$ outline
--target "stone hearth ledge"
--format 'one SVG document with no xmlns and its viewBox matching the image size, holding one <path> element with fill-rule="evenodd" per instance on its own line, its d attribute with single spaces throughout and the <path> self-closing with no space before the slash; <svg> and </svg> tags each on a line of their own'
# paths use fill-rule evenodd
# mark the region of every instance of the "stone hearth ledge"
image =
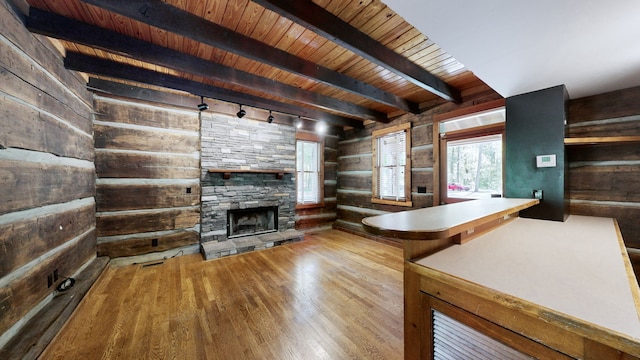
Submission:
<svg viewBox="0 0 640 360">
<path fill-rule="evenodd" d="M 213 241 L 201 243 L 201 251 L 205 260 L 209 260 L 256 250 L 260 250 L 284 244 L 300 241 L 304 238 L 304 233 L 293 229 L 280 232 L 276 232 L 259 235 L 245 236 L 232 239 L 226 241 L 218 242 Z"/>
</svg>

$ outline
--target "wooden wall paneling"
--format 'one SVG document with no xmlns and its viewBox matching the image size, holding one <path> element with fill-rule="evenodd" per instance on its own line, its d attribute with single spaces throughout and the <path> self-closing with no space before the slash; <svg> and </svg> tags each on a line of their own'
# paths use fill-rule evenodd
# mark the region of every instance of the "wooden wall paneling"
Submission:
<svg viewBox="0 0 640 360">
<path fill-rule="evenodd" d="M 65 202 L 88 197 L 93 197 L 95 189 L 95 176 L 93 168 L 88 163 L 81 167 L 68 164 L 57 160 L 56 156 L 37 155 L 45 162 L 32 162 L 24 161 L 33 155 L 25 151 L 3 150 L 10 153 L 18 155 L 12 159 L 0 157 L 0 178 L 5 183 L 0 188 L 0 198 L 5 200 L 0 203 L 0 214 L 46 205 Z"/>
<path fill-rule="evenodd" d="M 640 183 L 640 153 L 637 142 L 590 145 L 567 146 L 570 166 L 570 182 L 571 212 L 578 215 L 601 216 L 616 218 L 627 247 L 640 248 L 640 225 L 637 220 L 640 216 L 640 190 L 638 190 Z M 568 132 L 570 137 L 632 136 L 640 134 L 640 86 L 587 97 L 569 101 Z"/>
<path fill-rule="evenodd" d="M 0 91 L 10 97 L 4 101 L 20 99 L 20 107 L 15 109 L 39 109 L 50 122 L 56 121 L 64 123 L 69 129 L 75 129 L 79 133 L 91 134 L 91 129 L 86 120 L 91 118 L 91 109 L 84 104 L 73 106 L 68 105 L 82 100 L 76 94 L 65 91 L 65 88 L 59 85 L 57 79 L 52 79 L 49 74 L 42 74 L 38 77 L 32 76 L 25 76 L 24 72 L 35 73 L 32 69 L 35 65 L 28 60 L 22 58 L 20 53 L 7 46 L 0 36 L 0 79 L 4 84 Z M 7 109 L 6 114 L 15 116 L 23 111 L 11 112 Z M 35 85 L 28 81 L 36 81 Z"/>
<path fill-rule="evenodd" d="M 337 181 L 335 180 L 325 180 L 324 184 L 324 188 L 325 206 L 327 202 L 327 199 L 335 199 L 337 195 Z"/>
<path fill-rule="evenodd" d="M 105 95 L 95 95 L 96 117 L 94 132 L 96 150 L 96 172 L 98 177 L 96 190 L 98 253 L 112 258 L 133 256 L 169 250 L 198 243 L 200 234 L 193 228 L 200 222 L 200 122 L 198 112 L 178 109 L 168 105 L 156 105 L 144 103 L 134 99 L 115 99 Z"/>
<path fill-rule="evenodd" d="M 94 131 L 95 147 L 102 149 L 124 149 L 153 152 L 184 153 L 192 153 L 199 145 L 199 140 L 198 133 L 186 134 L 179 133 L 176 131 L 154 131 L 151 129 L 141 129 L 116 127 L 102 124 L 94 124 Z"/>
<path fill-rule="evenodd" d="M 176 208 L 140 211 L 133 213 L 126 212 L 122 213 L 117 212 L 111 213 L 97 213 L 97 233 L 98 237 L 140 233 L 191 228 L 199 223 L 200 211 L 199 207 L 186 207 L 184 208 Z"/>
<path fill-rule="evenodd" d="M 0 134 L 0 147 L 7 148 L 17 148 L 48 152 L 60 156 L 77 158 L 91 161 L 94 159 L 93 140 L 89 134 L 76 130 L 59 121 L 49 114 L 36 108 L 30 107 L 22 103 L 3 96 L 0 100 L 0 126 L 3 130 Z M 22 83 L 18 85 L 23 88 L 32 88 L 27 84 Z M 21 121 L 16 121 L 18 117 Z"/>
<path fill-rule="evenodd" d="M 306 230 L 323 227 L 330 227 L 334 222 L 337 218 L 336 213 L 327 213 L 329 214 L 317 213 L 319 214 L 306 215 L 302 215 L 296 219 L 296 230 Z"/>
<path fill-rule="evenodd" d="M 432 168 L 434 163 L 433 154 L 433 147 L 430 143 L 429 145 L 416 146 L 412 146 L 411 157 L 412 168 Z"/>
<path fill-rule="evenodd" d="M 139 153 L 123 151 L 108 152 L 102 151 L 96 151 L 96 172 L 99 178 L 147 178 L 151 179 L 172 178 L 184 179 L 191 178 L 196 178 L 200 175 L 199 166 L 199 158 L 189 155 L 176 155 Z"/>
<path fill-rule="evenodd" d="M 337 163 L 333 162 L 325 162 L 324 167 L 324 180 L 331 180 L 336 179 L 337 173 Z"/>
<path fill-rule="evenodd" d="M 22 20 L 23 14 L 17 14 L 13 12 L 14 7 L 5 0 L 0 5 L 0 28 L 4 30 L 0 35 L 0 42 L 5 42 L 5 38 L 14 48 L 18 48 L 19 56 L 29 58 L 34 67 L 28 73 L 24 73 L 25 80 L 37 87 L 39 83 L 26 80 L 33 76 L 41 76 L 37 73 L 47 72 L 64 85 L 63 86 L 55 85 L 61 92 L 72 93 L 82 101 L 66 104 L 72 108 L 77 109 L 79 114 L 91 112 L 91 95 L 86 89 L 85 85 L 86 81 L 80 74 L 68 71 L 64 68 L 60 51 L 54 47 L 47 37 L 34 35 L 25 28 Z M 88 125 L 80 121 L 77 125 L 84 128 Z M 1 56 L 9 55 L 3 50 Z"/>
<path fill-rule="evenodd" d="M 338 172 L 351 171 L 371 171 L 372 159 L 372 153 L 366 153 L 364 154 L 358 154 L 342 156 L 339 158 L 338 167 Z"/>
<path fill-rule="evenodd" d="M 567 137 L 592 137 L 615 136 L 640 136 L 640 115 L 633 115 L 631 116 L 617 118 L 613 118 L 584 122 L 573 123 L 567 128 L 568 132 Z"/>
<path fill-rule="evenodd" d="M 49 288 L 47 278 L 56 268 L 59 274 L 70 276 L 82 265 L 95 256 L 95 231 L 91 230 L 80 236 L 62 250 L 38 262 L 18 277 L 0 287 L 0 306 L 3 310 L 0 314 L 0 333 L 4 332 L 27 313 L 30 309 L 46 297 L 62 279 L 62 277 Z"/>
<path fill-rule="evenodd" d="M 625 89 L 597 95 L 576 99 L 569 100 L 568 115 L 569 132 L 571 133 L 571 125 L 576 123 L 606 119 L 610 119 L 626 117 L 640 114 L 640 102 L 637 100 L 640 95 L 640 87 Z"/>
<path fill-rule="evenodd" d="M 122 183 L 112 184 L 99 182 L 96 188 L 96 211 L 101 212 L 149 209 L 194 206 L 199 204 L 200 200 L 200 185 L 198 182 L 184 181 L 179 181 L 151 184 L 143 182 L 137 182 L 131 179 L 132 183 Z"/>
<path fill-rule="evenodd" d="M 137 236 L 124 239 L 120 239 L 115 241 L 99 242 L 97 246 L 98 252 L 98 256 L 108 256 L 111 258 L 131 256 L 139 255 L 179 248 L 185 246 L 198 243 L 200 236 L 198 232 L 181 230 L 174 233 L 159 235 Z"/>
<path fill-rule="evenodd" d="M 10 340 L 30 318 L 33 309 L 42 303 L 43 311 L 49 310 L 43 300 L 49 299 L 63 276 L 70 276 L 95 256 L 96 243 L 95 222 L 95 180 L 91 95 L 85 86 L 85 80 L 81 75 L 64 69 L 61 49 L 45 37 L 35 36 L 24 28 L 21 14 L 15 14 L 16 8 L 6 0 L 0 0 L 0 84 L 0 186 L 0 282 L 0 347 Z M 58 270 L 58 279 L 49 286 L 49 277 L 53 277 L 54 270 Z"/>
<path fill-rule="evenodd" d="M 348 138 L 340 141 L 338 147 L 340 156 L 369 153 L 370 154 L 372 150 L 371 130 L 369 129 L 359 131 L 352 131 L 346 132 L 346 136 L 348 136 Z"/>
<path fill-rule="evenodd" d="M 191 112 L 182 110 L 173 111 L 170 109 L 138 103 L 131 101 L 123 101 L 96 95 L 95 99 L 95 120 L 100 121 L 154 127 L 165 129 L 181 130 L 195 132 L 200 131 L 198 115 L 196 111 Z"/>
<path fill-rule="evenodd" d="M 85 233 L 95 227 L 95 205 L 92 197 L 70 203 L 66 205 L 55 205 L 23 213 L 19 220 L 4 222 L 0 222 L 0 249 L 4 249 L 0 253 L 0 278 L 26 264 L 30 261 L 41 256 L 47 252 L 73 239 L 78 234 Z"/>
<path fill-rule="evenodd" d="M 630 202 L 640 203 L 640 164 L 636 165 L 602 165 L 577 167 L 570 169 L 570 175 L 571 199 L 602 201 Z"/>
<path fill-rule="evenodd" d="M 371 204 L 371 198 L 372 194 L 370 189 L 364 190 L 362 191 L 339 188 L 337 192 L 337 200 L 339 205 L 343 205 L 360 207 L 367 208 L 373 208 L 374 205 L 380 205 L 378 204 Z"/>
<path fill-rule="evenodd" d="M 361 190 L 366 190 L 370 191 L 372 187 L 372 176 L 371 171 L 367 171 L 357 172 L 356 171 L 350 172 L 338 172 L 337 175 L 338 183 L 340 184 L 340 188 L 346 189 Z"/>
<path fill-rule="evenodd" d="M 637 143 L 633 142 L 626 142 L 624 143 L 615 143 L 592 145 L 568 146 L 567 149 L 569 159 L 574 166 L 581 166 L 582 163 L 587 164 L 590 162 L 609 162 L 613 160 L 616 161 L 635 161 L 640 159 L 640 150 Z"/>
</svg>

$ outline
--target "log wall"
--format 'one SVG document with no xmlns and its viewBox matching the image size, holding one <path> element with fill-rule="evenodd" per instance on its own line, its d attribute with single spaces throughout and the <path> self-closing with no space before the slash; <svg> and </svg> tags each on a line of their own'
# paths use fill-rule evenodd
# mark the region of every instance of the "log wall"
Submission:
<svg viewBox="0 0 640 360">
<path fill-rule="evenodd" d="M 502 98 L 484 84 L 477 87 L 463 91 L 463 103 L 459 104 L 445 103 L 435 106 L 419 115 L 409 114 L 404 115 L 387 124 L 379 123 L 371 123 L 363 129 L 355 129 L 347 131 L 341 136 L 338 145 L 337 170 L 336 210 L 337 216 L 334 227 L 347 231 L 366 236 L 370 236 L 363 228 L 361 222 L 362 218 L 391 212 L 402 211 L 433 206 L 434 192 L 433 177 L 434 173 L 433 130 L 433 116 L 463 108 L 480 104 Z M 374 130 L 386 128 L 407 122 L 412 122 L 411 147 L 411 187 L 412 207 L 398 206 L 372 203 L 372 134 Z M 418 187 L 424 187 L 426 192 L 418 192 Z"/>
<path fill-rule="evenodd" d="M 570 208 L 572 214 L 612 217 L 617 219 L 627 247 L 640 249 L 640 170 L 640 142 L 614 142 L 609 144 L 593 145 L 576 145 L 568 146 L 568 156 L 570 167 Z M 640 87 L 622 90 L 573 100 L 569 101 L 568 128 L 568 137 L 593 137 L 640 136 Z"/>
<path fill-rule="evenodd" d="M 94 94 L 95 118 L 93 126 L 96 154 L 95 164 L 97 177 L 96 184 L 97 231 L 98 255 L 104 255 L 112 258 L 132 256 L 171 250 L 178 252 L 180 248 L 199 243 L 200 203 L 200 126 L 199 113 L 195 111 L 149 104 L 134 100 L 112 98 L 99 94 Z"/>
<path fill-rule="evenodd" d="M 72 276 L 96 256 L 94 147 L 91 131 L 92 107 L 91 95 L 85 88 L 85 78 L 64 69 L 62 55 L 51 41 L 44 37 L 33 35 L 24 28 L 20 11 L 6 0 L 0 0 L 0 112 L 0 218 L 0 348 L 10 340 L 30 317 L 40 309 L 46 308 L 63 276 Z"/>
</svg>

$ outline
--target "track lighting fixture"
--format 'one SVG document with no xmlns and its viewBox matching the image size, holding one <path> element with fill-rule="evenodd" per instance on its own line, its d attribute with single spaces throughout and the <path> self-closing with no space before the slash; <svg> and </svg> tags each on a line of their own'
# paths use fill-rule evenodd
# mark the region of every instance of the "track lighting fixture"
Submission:
<svg viewBox="0 0 640 360">
<path fill-rule="evenodd" d="M 238 118 L 241 118 L 245 116 L 246 115 L 246 111 L 242 109 L 242 105 L 240 103 L 239 107 L 240 105 L 240 109 L 236 114 Z"/>
<path fill-rule="evenodd" d="M 295 128 L 299 129 L 301 128 L 303 124 L 301 119 L 299 115 L 298 117 L 299 118 L 295 120 L 294 123 Z"/>
<path fill-rule="evenodd" d="M 272 116 L 272 112 L 270 109 L 269 113 L 269 117 L 268 115 L 267 121 L 268 123 L 272 123 L 274 121 L 274 117 Z"/>
<path fill-rule="evenodd" d="M 201 112 L 207 110 L 209 108 L 208 104 L 205 103 L 204 100 L 203 96 L 201 96 L 201 103 L 197 105 L 199 111 Z"/>
</svg>

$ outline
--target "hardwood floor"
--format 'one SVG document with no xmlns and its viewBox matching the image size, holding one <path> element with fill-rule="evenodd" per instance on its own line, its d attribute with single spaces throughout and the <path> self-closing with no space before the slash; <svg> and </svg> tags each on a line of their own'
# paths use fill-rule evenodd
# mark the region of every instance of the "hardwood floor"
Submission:
<svg viewBox="0 0 640 360">
<path fill-rule="evenodd" d="M 330 230 L 305 237 L 304 241 L 260 251 L 204 262 L 199 254 L 164 260 L 163 264 L 150 266 L 134 265 L 109 268 L 97 282 L 66 325 L 42 355 L 41 359 L 403 359 L 402 250 L 337 230 Z"/>
</svg>

